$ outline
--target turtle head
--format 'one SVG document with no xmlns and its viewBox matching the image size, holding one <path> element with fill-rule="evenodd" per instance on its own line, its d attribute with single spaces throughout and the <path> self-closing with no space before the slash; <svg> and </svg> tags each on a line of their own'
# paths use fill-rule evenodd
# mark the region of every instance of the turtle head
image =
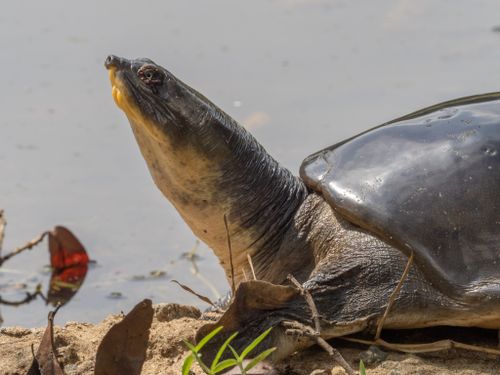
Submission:
<svg viewBox="0 0 500 375">
<path fill-rule="evenodd" d="M 215 106 L 200 94 L 179 80 L 167 70 L 148 59 L 142 58 L 131 60 L 111 55 L 105 60 L 105 65 L 108 70 L 112 86 L 112 94 L 116 103 L 125 113 L 131 122 L 146 129 L 153 138 L 162 143 L 166 142 L 175 147 L 189 143 L 194 146 L 199 139 L 198 135 L 200 131 L 204 131 L 204 136 L 210 136 L 210 132 L 203 128 L 209 128 L 210 124 L 203 121 L 208 112 L 212 113 L 216 110 Z M 212 134 L 210 142 L 217 142 L 216 134 Z"/>
</svg>

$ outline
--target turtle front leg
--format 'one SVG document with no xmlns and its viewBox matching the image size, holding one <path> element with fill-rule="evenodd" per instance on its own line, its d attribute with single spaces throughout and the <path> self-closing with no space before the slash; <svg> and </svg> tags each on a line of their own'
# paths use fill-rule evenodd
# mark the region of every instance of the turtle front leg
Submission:
<svg viewBox="0 0 500 375">
<path fill-rule="evenodd" d="M 287 278 L 295 287 L 305 299 L 311 311 L 311 315 L 315 328 L 314 330 L 310 327 L 297 322 L 289 322 L 285 321 L 281 323 L 285 329 L 285 334 L 301 335 L 309 338 L 317 344 L 328 353 L 337 364 L 338 364 L 350 375 L 356 374 L 347 362 L 342 356 L 339 351 L 334 348 L 326 341 L 321 336 L 321 329 L 320 318 L 323 318 L 319 313 L 311 293 L 306 289 L 295 279 L 293 275 L 289 274 Z"/>
</svg>

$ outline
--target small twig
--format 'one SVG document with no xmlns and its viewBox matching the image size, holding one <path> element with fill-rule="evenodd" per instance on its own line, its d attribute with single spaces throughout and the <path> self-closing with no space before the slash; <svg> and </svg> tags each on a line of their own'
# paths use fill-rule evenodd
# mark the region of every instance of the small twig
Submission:
<svg viewBox="0 0 500 375">
<path fill-rule="evenodd" d="M 185 259 L 186 259 L 191 263 L 192 267 L 191 272 L 204 284 L 211 290 L 216 299 L 220 299 L 221 295 L 217 289 L 200 271 L 197 265 L 196 260 L 196 252 L 199 245 L 199 241 L 196 242 L 192 249 L 185 255 Z"/>
<path fill-rule="evenodd" d="M 173 282 L 177 284 L 183 289 L 188 292 L 194 295 L 203 301 L 215 307 L 215 305 L 209 298 L 198 293 L 189 287 L 181 283 L 176 280 L 171 280 L 171 282 Z"/>
<path fill-rule="evenodd" d="M 3 299 L 0 295 L 0 304 L 3 304 L 9 306 L 18 306 L 29 303 L 30 302 L 35 299 L 39 296 L 43 296 L 42 292 L 41 291 L 41 284 L 39 284 L 36 289 L 35 293 L 27 292 L 25 298 L 19 301 L 10 301 Z"/>
<path fill-rule="evenodd" d="M 258 280 L 257 279 L 253 265 L 252 259 L 249 253 L 245 254 L 247 255 L 247 260 L 249 264 L 253 277 L 254 280 Z"/>
<path fill-rule="evenodd" d="M 342 356 L 339 351 L 334 348 L 320 336 L 318 332 L 315 332 L 312 328 L 295 321 L 291 322 L 284 322 L 282 323 L 286 329 L 284 334 L 295 335 L 299 335 L 304 336 L 309 338 L 315 342 L 331 356 L 334 361 L 338 364 L 350 375 L 356 375 L 356 373 Z"/>
<path fill-rule="evenodd" d="M 414 257 L 414 252 L 412 251 L 410 256 L 408 260 L 402 275 L 396 287 L 389 297 L 388 303 L 385 310 L 383 315 L 377 327 L 375 338 L 375 340 L 379 340 L 383 327 L 383 326 L 391 308 L 393 305 L 397 297 L 410 270 Z"/>
<path fill-rule="evenodd" d="M 62 306 L 63 305 L 59 302 L 54 310 L 49 312 L 48 317 L 48 321 L 50 326 L 51 332 L 51 343 L 52 351 L 56 360 L 57 361 L 58 361 L 57 357 L 57 353 L 55 345 L 53 330 L 54 329 L 53 324 L 54 326 L 54 318 L 57 313 Z"/>
<path fill-rule="evenodd" d="M 5 230 L 7 223 L 5 218 L 4 211 L 2 208 L 0 211 L 0 254 L 1 254 L 3 246 L 3 243 L 5 235 Z"/>
<path fill-rule="evenodd" d="M 11 252 L 0 258 L 0 266 L 6 261 L 13 257 L 14 256 L 26 250 L 29 250 L 40 243 L 40 242 L 51 232 L 48 231 L 44 232 L 34 239 L 25 244 L 24 246 L 17 248 Z"/>
<path fill-rule="evenodd" d="M 224 213 L 224 221 L 227 238 L 228 247 L 231 273 L 231 279 L 232 283 L 231 287 L 232 291 L 232 296 L 234 296 L 235 292 L 235 282 L 234 271 L 233 258 L 231 242 L 226 213 L 225 215 Z"/>
<path fill-rule="evenodd" d="M 242 268 L 243 278 L 244 276 L 245 281 L 248 281 L 248 277 L 247 276 L 244 268 Z"/>
<path fill-rule="evenodd" d="M 311 311 L 313 323 L 314 323 L 316 332 L 319 334 L 321 331 L 320 320 L 321 316 L 319 314 L 311 293 L 307 290 L 297 281 L 293 275 L 289 274 L 286 278 L 294 284 L 295 288 L 299 290 L 300 294 L 304 297 Z"/>
<path fill-rule="evenodd" d="M 35 360 L 36 360 L 34 348 L 34 343 L 32 343 L 31 346 L 32 359 Z"/>
<path fill-rule="evenodd" d="M 312 317 L 315 327 L 314 332 L 311 328 L 296 322 L 302 332 L 306 336 L 311 338 L 332 357 L 334 361 L 340 365 L 350 375 L 356 375 L 354 371 L 338 351 L 326 342 L 320 335 L 321 333 L 320 316 L 313 298 L 310 292 L 306 289 L 297 281 L 293 275 L 289 274 L 287 278 L 296 288 L 305 299 L 311 311 Z"/>
<path fill-rule="evenodd" d="M 196 259 L 198 249 L 200 244 L 199 240 L 196 239 L 195 242 L 194 246 L 188 252 L 183 254 L 183 257 L 187 259 L 192 260 Z"/>
<path fill-rule="evenodd" d="M 350 375 L 355 375 L 356 373 L 342 356 L 339 351 L 334 348 L 329 344 L 324 339 L 320 337 L 316 337 L 316 341 L 320 347 L 324 349 L 333 359 L 333 360 L 346 370 L 346 372 Z"/>
<path fill-rule="evenodd" d="M 482 347 L 474 345 L 466 344 L 447 339 L 430 343 L 416 344 L 406 344 L 390 343 L 381 339 L 375 340 L 366 340 L 348 337 L 337 337 L 340 339 L 352 342 L 368 345 L 376 345 L 384 347 L 388 349 L 406 353 L 426 353 L 447 350 L 455 348 L 460 349 L 484 353 L 500 356 L 500 350 L 491 348 Z"/>
</svg>

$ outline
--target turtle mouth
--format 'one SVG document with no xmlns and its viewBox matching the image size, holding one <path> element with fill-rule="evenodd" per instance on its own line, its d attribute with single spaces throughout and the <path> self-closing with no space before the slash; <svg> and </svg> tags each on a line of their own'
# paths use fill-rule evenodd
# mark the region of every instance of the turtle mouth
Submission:
<svg viewBox="0 0 500 375">
<path fill-rule="evenodd" d="M 109 77 L 111 85 L 111 93 L 115 103 L 127 116 L 137 117 L 139 112 L 140 112 L 127 84 L 127 77 L 125 77 L 125 73 L 115 66 L 107 66 L 108 70 Z"/>
<path fill-rule="evenodd" d="M 112 94 L 114 100 L 117 101 L 117 99 L 119 94 L 119 90 L 116 83 L 116 69 L 114 68 L 112 68 L 108 70 L 108 74 L 112 89 Z"/>
<path fill-rule="evenodd" d="M 146 96 L 144 92 L 138 88 L 133 78 L 132 61 L 114 56 L 109 56 L 106 60 L 104 65 L 108 70 L 109 79 L 111 84 L 111 93 L 115 103 L 123 112 L 126 115 L 133 127 L 147 129 L 152 136 L 156 139 L 160 138 L 157 128 L 159 128 L 158 123 L 154 116 L 149 113 L 157 110 L 150 98 Z"/>
<path fill-rule="evenodd" d="M 123 80 L 123 74 L 121 71 L 124 66 L 131 63 L 127 60 L 113 55 L 111 55 L 106 58 L 104 65 L 108 69 L 110 82 L 112 87 L 112 96 L 117 106 L 121 109 L 127 113 L 131 109 L 128 99 L 127 90 L 125 84 Z"/>
<path fill-rule="evenodd" d="M 109 68 L 109 78 L 111 83 L 112 89 L 112 96 L 117 106 L 123 110 L 125 110 L 125 103 L 122 86 L 123 88 L 123 84 L 117 77 L 117 75 L 116 68 Z"/>
</svg>

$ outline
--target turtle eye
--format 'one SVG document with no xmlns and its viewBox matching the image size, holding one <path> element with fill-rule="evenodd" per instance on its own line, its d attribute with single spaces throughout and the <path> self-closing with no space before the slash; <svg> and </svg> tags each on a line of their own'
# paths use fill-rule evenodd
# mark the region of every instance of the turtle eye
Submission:
<svg viewBox="0 0 500 375">
<path fill-rule="evenodd" d="M 159 86 L 163 83 L 163 79 L 164 77 L 162 72 L 155 67 L 153 66 L 143 66 L 138 70 L 137 74 L 139 78 L 142 81 L 147 85 L 150 86 Z"/>
</svg>

